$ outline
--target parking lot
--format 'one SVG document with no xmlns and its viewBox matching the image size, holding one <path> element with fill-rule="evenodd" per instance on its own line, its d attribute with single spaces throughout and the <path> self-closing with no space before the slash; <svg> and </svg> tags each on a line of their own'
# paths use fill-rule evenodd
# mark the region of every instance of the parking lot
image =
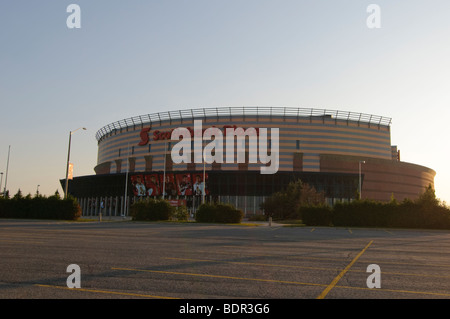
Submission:
<svg viewBox="0 0 450 319">
<path fill-rule="evenodd" d="M 227 225 L 165 222 L 153 223 L 122 221 L 85 222 L 0 220 L 0 298 L 7 299 L 128 299 L 132 298 L 167 299 L 175 298 L 190 299 L 444 299 L 450 299 L 450 231 L 383 229 L 359 229 L 314 227 L 286 227 L 274 224 L 270 227 L 265 223 L 258 225 Z M 67 279 L 71 274 L 66 268 L 74 263 L 80 270 L 80 288 L 68 288 Z M 370 264 L 379 266 L 378 288 L 368 288 L 368 279 L 373 273 L 367 269 Z"/>
</svg>

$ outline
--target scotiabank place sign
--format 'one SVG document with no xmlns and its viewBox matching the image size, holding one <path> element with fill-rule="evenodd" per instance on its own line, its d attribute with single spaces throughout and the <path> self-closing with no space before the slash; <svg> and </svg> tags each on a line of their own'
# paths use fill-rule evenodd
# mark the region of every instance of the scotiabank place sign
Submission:
<svg viewBox="0 0 450 319">
<path fill-rule="evenodd" d="M 184 163 L 191 163 L 191 154 L 194 153 L 194 163 L 203 163 L 204 160 L 207 164 L 215 163 L 237 163 L 245 163 L 246 146 L 246 139 L 248 136 L 248 163 L 258 163 L 265 164 L 260 167 L 261 174 L 273 174 L 277 172 L 279 167 L 279 128 L 270 128 L 270 138 L 268 136 L 268 128 L 249 128 L 245 129 L 235 126 L 225 125 L 220 129 L 214 126 L 209 128 L 202 128 L 202 120 L 195 120 L 193 129 L 190 127 L 181 127 L 167 131 L 154 130 L 152 134 L 150 134 L 151 128 L 143 128 L 140 133 L 141 140 L 138 145 L 142 146 L 147 145 L 150 141 L 150 135 L 154 141 L 167 140 L 178 142 L 173 147 L 171 151 L 172 160 L 175 164 Z M 208 141 L 210 142 L 203 147 L 204 142 Z M 270 140 L 270 153 L 268 147 L 269 141 Z"/>
</svg>

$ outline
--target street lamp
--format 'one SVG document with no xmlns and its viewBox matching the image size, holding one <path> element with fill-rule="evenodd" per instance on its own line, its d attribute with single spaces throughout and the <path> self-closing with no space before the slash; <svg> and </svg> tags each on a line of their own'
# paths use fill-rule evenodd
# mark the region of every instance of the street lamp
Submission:
<svg viewBox="0 0 450 319">
<path fill-rule="evenodd" d="M 1 189 L 3 178 L 3 172 L 0 172 L 1 177 L 0 180 L 0 192 L 1 194 Z"/>
<path fill-rule="evenodd" d="M 36 195 L 39 196 L 39 186 L 41 185 L 37 185 Z"/>
<path fill-rule="evenodd" d="M 162 197 L 163 201 L 165 199 L 166 183 L 166 169 L 167 147 L 167 141 L 165 141 L 164 156 L 164 161 L 163 178 L 163 186 Z"/>
<path fill-rule="evenodd" d="M 127 150 L 128 152 L 127 158 L 128 157 L 127 169 L 125 179 L 125 189 L 123 205 L 123 210 L 121 215 L 124 219 L 127 213 L 128 204 L 127 206 L 128 196 L 128 181 L 129 167 L 130 163 L 129 160 L 130 156 L 130 152 L 129 143 L 128 144 Z"/>
<path fill-rule="evenodd" d="M 365 161 L 359 161 L 359 199 L 362 199 L 361 188 L 361 164 L 365 164 Z"/>
<path fill-rule="evenodd" d="M 205 202 L 206 188 L 206 174 L 205 170 L 206 166 L 206 158 L 205 153 L 206 155 L 205 147 L 203 147 L 203 143 L 202 141 L 203 153 L 203 177 L 202 194 L 202 204 L 206 203 Z"/>
<path fill-rule="evenodd" d="M 4 196 L 6 199 L 6 195 L 7 189 L 6 191 L 8 177 L 9 165 L 10 154 L 10 150 L 11 146 L 9 145 L 8 151 L 8 155 L 6 171 L 5 181 L 4 190 Z"/>
<path fill-rule="evenodd" d="M 68 188 L 68 180 L 69 166 L 70 154 L 71 142 L 71 138 L 72 134 L 79 130 L 80 129 L 86 130 L 86 128 L 85 127 L 81 127 L 73 131 L 70 131 L 69 136 L 68 152 L 67 161 L 66 172 L 65 189 L 65 194 L 64 198 L 67 198 Z"/>
</svg>

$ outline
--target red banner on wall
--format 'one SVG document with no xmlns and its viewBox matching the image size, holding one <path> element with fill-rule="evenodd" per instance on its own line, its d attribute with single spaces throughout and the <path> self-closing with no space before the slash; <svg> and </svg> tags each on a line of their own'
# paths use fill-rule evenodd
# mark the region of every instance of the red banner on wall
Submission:
<svg viewBox="0 0 450 319">
<path fill-rule="evenodd" d="M 190 196 L 194 195 L 199 196 L 203 195 L 203 189 L 205 185 L 203 181 L 203 173 L 169 173 L 165 174 L 166 179 L 164 184 L 164 175 L 156 173 L 146 174 L 145 173 L 139 174 L 135 174 L 130 176 L 133 194 L 140 197 L 152 196 L 159 196 L 163 195 L 163 189 L 165 189 L 165 196 Z M 206 182 L 206 187 L 205 194 L 209 195 L 208 185 Z M 205 172 L 205 179 L 208 180 L 208 174 Z"/>
<path fill-rule="evenodd" d="M 71 180 L 73 179 L 73 163 L 69 163 L 68 175 L 68 179 Z"/>
</svg>

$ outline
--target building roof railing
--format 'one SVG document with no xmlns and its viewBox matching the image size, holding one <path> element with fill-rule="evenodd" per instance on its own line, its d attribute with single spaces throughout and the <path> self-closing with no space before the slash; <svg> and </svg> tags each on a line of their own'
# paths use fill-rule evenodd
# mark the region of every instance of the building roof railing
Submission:
<svg viewBox="0 0 450 319">
<path fill-rule="evenodd" d="M 108 124 L 96 132 L 96 139 L 99 141 L 109 134 L 132 127 L 143 126 L 147 124 L 160 123 L 167 121 L 190 119 L 196 118 L 227 117 L 241 116 L 245 118 L 247 116 L 267 116 L 297 118 L 329 117 L 336 120 L 341 120 L 374 124 L 380 126 L 390 126 L 392 121 L 391 118 L 376 115 L 338 110 L 318 109 L 313 108 L 279 107 L 244 106 L 242 107 L 222 107 L 204 108 L 170 111 L 141 115 L 121 120 Z"/>
</svg>

